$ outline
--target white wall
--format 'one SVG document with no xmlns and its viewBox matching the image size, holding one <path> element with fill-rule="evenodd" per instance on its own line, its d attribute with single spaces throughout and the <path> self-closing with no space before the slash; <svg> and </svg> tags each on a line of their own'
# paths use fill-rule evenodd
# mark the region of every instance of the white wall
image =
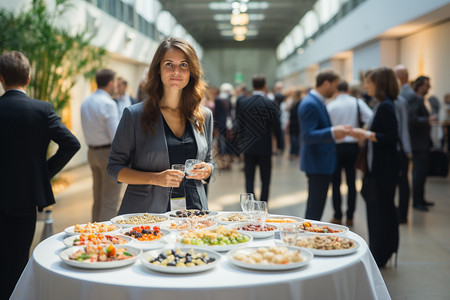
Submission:
<svg viewBox="0 0 450 300">
<path fill-rule="evenodd" d="M 375 41 L 360 47 L 356 48 L 353 52 L 353 78 L 358 79 L 360 72 L 365 72 L 366 70 L 380 66 L 380 55 L 379 57 L 380 49 L 380 45 L 379 41 Z"/>
<path fill-rule="evenodd" d="M 430 76 L 431 88 L 429 95 L 436 95 L 442 103 L 445 94 L 450 93 L 450 61 L 449 57 L 450 49 L 450 21 L 444 23 L 401 39 L 399 44 L 400 52 L 400 63 L 405 65 L 409 70 L 410 79 L 414 79 L 420 75 Z"/>
</svg>

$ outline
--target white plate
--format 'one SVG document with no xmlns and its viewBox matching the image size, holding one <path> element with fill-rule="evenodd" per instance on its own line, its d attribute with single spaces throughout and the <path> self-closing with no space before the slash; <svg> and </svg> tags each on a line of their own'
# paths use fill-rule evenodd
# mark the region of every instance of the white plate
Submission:
<svg viewBox="0 0 450 300">
<path fill-rule="evenodd" d="M 72 244 L 77 237 L 78 239 L 80 235 L 71 235 L 63 240 L 63 242 L 66 247 L 69 247 L 76 246 Z M 119 237 L 126 241 L 126 243 L 122 244 L 112 244 L 115 245 L 125 245 L 132 241 L 132 239 L 131 237 L 119 234 L 115 234 L 114 236 Z"/>
<path fill-rule="evenodd" d="M 132 227 L 146 225 L 153 225 L 158 226 L 169 219 L 168 217 L 163 214 L 143 213 L 136 213 L 132 214 L 126 214 L 117 216 L 111 219 L 111 222 L 120 226 L 123 228 L 127 228 Z M 143 214 L 164 218 L 164 220 L 159 222 L 149 223 L 132 224 L 118 223 L 118 221 L 120 221 L 128 219 L 132 217 L 141 216 L 145 215 Z"/>
<path fill-rule="evenodd" d="M 167 213 L 163 214 L 171 219 L 179 219 L 190 218 L 188 217 L 178 217 L 173 215 L 176 215 L 176 211 L 168 211 L 170 212 L 165 212 Z M 219 213 L 215 211 L 209 211 L 208 209 L 209 213 L 201 217 L 206 218 L 217 215 Z M 186 209 L 189 211 L 199 211 L 196 209 Z"/>
<path fill-rule="evenodd" d="M 282 215 L 269 215 L 267 219 L 281 219 L 279 220 L 287 219 L 291 219 L 296 221 L 299 223 L 303 222 L 305 220 L 302 218 L 294 216 Z M 278 224 L 287 223 L 289 222 L 268 222 L 266 219 L 266 223 L 275 224 L 280 225 Z M 294 223 L 293 221 L 292 223 Z"/>
<path fill-rule="evenodd" d="M 184 252 L 190 251 L 190 249 L 194 249 L 195 252 L 202 252 L 200 253 L 206 252 L 209 258 L 215 258 L 215 261 L 206 265 L 190 267 L 183 267 L 163 266 L 151 264 L 149 261 L 150 257 L 154 258 L 158 257 L 160 253 L 164 252 L 171 249 L 156 250 L 145 252 L 141 257 L 141 261 L 144 266 L 152 270 L 160 272 L 169 273 L 193 273 L 202 272 L 214 268 L 219 262 L 221 258 L 220 254 L 214 251 L 206 249 L 196 249 L 192 247 L 181 247 L 180 250 Z"/>
<path fill-rule="evenodd" d="M 271 237 L 278 231 L 278 226 L 273 223 L 268 223 L 264 225 L 268 227 L 275 229 L 271 231 L 261 231 L 263 232 L 257 231 L 249 231 L 241 229 L 236 229 L 246 225 L 253 224 L 250 222 L 240 222 L 242 223 L 237 223 L 226 226 L 230 229 L 235 229 L 237 232 L 249 234 L 254 237 L 252 238 L 259 239 Z"/>
<path fill-rule="evenodd" d="M 310 250 L 314 255 L 319 256 L 338 256 L 350 254 L 355 252 L 359 249 L 360 245 L 356 240 L 347 237 L 343 237 L 338 235 L 336 235 L 336 237 L 341 238 L 345 238 L 350 240 L 354 242 L 354 247 L 349 249 L 326 250 L 322 250 L 311 248 L 307 248 L 301 247 L 304 249 Z M 314 234 L 304 234 L 306 235 L 301 235 L 297 237 L 297 240 L 301 238 L 312 237 L 314 237 Z"/>
<path fill-rule="evenodd" d="M 319 222 L 307 220 L 305 220 L 305 222 L 309 222 L 313 225 L 322 226 L 326 226 L 334 230 L 341 230 L 341 232 L 326 232 L 326 233 L 307 231 L 306 230 L 303 232 L 310 234 L 310 233 L 314 234 L 318 234 L 322 235 L 326 234 L 327 235 L 341 235 L 347 233 L 349 230 L 349 228 L 345 226 L 341 225 L 333 224 L 334 223 Z"/>
<path fill-rule="evenodd" d="M 59 256 L 64 263 L 75 267 L 89 269 L 103 269 L 116 268 L 128 265 L 133 264 L 139 256 L 143 250 L 125 245 L 117 245 L 116 248 L 123 248 L 127 249 L 127 251 L 135 256 L 131 258 L 122 260 L 106 262 L 86 262 L 74 260 L 69 259 L 69 255 L 83 248 L 83 246 L 76 246 L 68 248 L 60 252 Z"/>
<path fill-rule="evenodd" d="M 74 231 L 75 225 L 68 227 L 63 231 L 68 235 L 78 235 L 82 234 L 82 233 Z M 99 232 L 99 233 L 111 235 L 118 234 L 122 228 L 121 226 L 114 224 L 112 225 L 116 226 L 116 229 L 106 232 Z M 99 224 L 105 223 L 106 224 L 111 224 L 111 222 L 96 222 Z M 86 226 L 88 224 L 79 224 L 82 226 Z"/>
<path fill-rule="evenodd" d="M 257 270 L 274 271 L 286 270 L 298 268 L 302 267 L 306 265 L 311 261 L 314 256 L 314 254 L 308 249 L 290 246 L 285 246 L 290 250 L 301 250 L 300 254 L 303 256 L 304 260 L 300 262 L 293 263 L 287 264 L 272 264 L 268 265 L 262 264 L 252 264 L 237 260 L 233 256 L 237 251 L 249 254 L 261 247 L 248 247 L 236 249 L 231 251 L 226 254 L 228 258 L 231 263 L 237 266 L 249 269 Z"/>
<path fill-rule="evenodd" d="M 166 222 L 163 224 L 161 224 L 161 227 L 170 231 L 177 232 L 187 230 L 207 229 L 211 229 L 218 225 L 217 224 L 217 223 L 211 219 L 204 219 L 206 218 L 199 219 L 185 218 L 184 218 L 177 219 L 171 219 L 170 221 Z M 195 226 L 195 222 L 201 223 L 206 222 L 204 221 L 208 221 L 213 223 L 209 226 L 204 228 L 188 228 L 184 229 L 172 228 L 169 227 L 173 224 L 182 225 L 180 224 L 192 222 L 192 226 Z"/>
<path fill-rule="evenodd" d="M 215 216 L 214 215 L 214 219 L 217 223 L 226 225 L 229 224 L 233 224 L 239 222 L 243 222 L 250 221 L 250 215 L 245 213 L 236 212 L 234 213 L 221 213 Z M 232 216 L 233 215 L 239 215 L 243 216 L 247 218 L 246 220 L 238 221 L 225 221 L 221 219 L 223 218 L 227 218 Z"/>
<path fill-rule="evenodd" d="M 182 247 L 187 247 L 203 249 L 207 249 L 215 251 L 222 252 L 229 251 L 233 249 L 239 248 L 243 246 L 247 246 L 252 242 L 253 238 L 250 234 L 246 233 L 240 233 L 244 236 L 246 236 L 250 239 L 246 242 L 238 244 L 222 245 L 195 245 L 181 244 L 180 240 L 180 236 L 178 236 L 177 241 L 178 239 L 178 244 L 182 245 Z"/>
<path fill-rule="evenodd" d="M 171 234 L 171 232 L 170 231 L 166 229 L 160 228 L 160 232 L 162 233 L 162 237 L 156 240 L 150 241 L 141 241 L 137 239 L 127 235 L 126 236 L 130 237 L 133 241 L 134 242 L 141 245 L 147 245 L 156 243 L 162 241 L 164 241 L 167 236 Z M 132 231 L 132 228 L 127 228 L 122 230 L 122 233 L 125 235 L 126 232 L 128 232 Z"/>
</svg>

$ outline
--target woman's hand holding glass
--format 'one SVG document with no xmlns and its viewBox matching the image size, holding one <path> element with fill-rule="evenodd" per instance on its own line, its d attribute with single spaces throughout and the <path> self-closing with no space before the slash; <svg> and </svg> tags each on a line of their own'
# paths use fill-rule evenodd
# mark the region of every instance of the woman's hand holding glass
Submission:
<svg viewBox="0 0 450 300">
<path fill-rule="evenodd" d="M 193 159 L 188 159 L 185 164 L 186 178 L 190 179 L 203 180 L 204 180 L 210 177 L 212 170 L 211 166 L 208 164 L 199 160 Z"/>
<path fill-rule="evenodd" d="M 159 182 L 158 186 L 159 185 L 165 187 L 179 187 L 185 175 L 184 172 L 184 165 L 174 165 L 176 164 L 172 165 L 172 169 L 168 169 L 159 173 L 158 172 Z"/>
</svg>

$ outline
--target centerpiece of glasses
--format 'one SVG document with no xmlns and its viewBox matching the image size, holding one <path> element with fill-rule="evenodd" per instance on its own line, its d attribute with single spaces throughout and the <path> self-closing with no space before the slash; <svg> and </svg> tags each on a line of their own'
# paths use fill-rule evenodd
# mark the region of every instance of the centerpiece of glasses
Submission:
<svg viewBox="0 0 450 300">
<path fill-rule="evenodd" d="M 268 207 L 266 201 L 259 201 L 255 200 L 253 193 L 244 193 L 240 195 L 240 202 L 241 208 L 243 212 L 249 214 L 251 219 L 251 222 L 257 224 L 261 231 L 265 231 L 266 226 L 265 222 L 268 217 Z"/>
</svg>

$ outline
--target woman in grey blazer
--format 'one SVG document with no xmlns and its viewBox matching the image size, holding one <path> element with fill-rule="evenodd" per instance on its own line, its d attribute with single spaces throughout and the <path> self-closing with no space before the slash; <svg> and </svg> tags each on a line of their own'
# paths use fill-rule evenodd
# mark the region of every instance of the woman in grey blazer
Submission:
<svg viewBox="0 0 450 300">
<path fill-rule="evenodd" d="M 127 183 L 128 185 L 118 214 L 142 212 L 153 212 L 160 213 L 170 210 L 169 200 L 172 189 L 179 187 L 182 180 L 185 186 L 187 208 L 207 209 L 208 207 L 203 181 L 209 179 L 214 168 L 212 161 L 212 140 L 213 122 L 211 110 L 199 105 L 207 88 L 202 78 L 202 72 L 198 58 L 192 46 L 183 40 L 175 38 L 167 38 L 161 43 L 156 51 L 148 72 L 145 89 L 149 97 L 143 102 L 125 108 L 111 147 L 107 173 L 119 182 Z M 178 170 L 172 170 L 170 165 L 182 163 L 191 158 L 196 158 L 202 161 L 194 166 L 194 170 L 183 181 L 184 173 Z"/>
</svg>

